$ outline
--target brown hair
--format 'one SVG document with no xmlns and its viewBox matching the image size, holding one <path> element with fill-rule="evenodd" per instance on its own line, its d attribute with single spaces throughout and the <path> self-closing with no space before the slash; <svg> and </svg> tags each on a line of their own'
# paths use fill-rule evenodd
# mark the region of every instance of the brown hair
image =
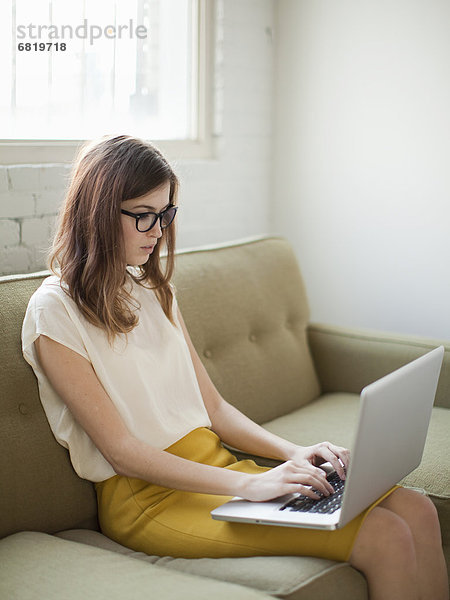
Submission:
<svg viewBox="0 0 450 600">
<path fill-rule="evenodd" d="M 132 309 L 137 303 L 127 291 L 124 285 L 127 276 L 125 253 L 120 219 L 121 202 L 142 196 L 170 182 L 169 198 L 171 203 L 176 203 L 178 180 L 168 163 L 159 150 L 149 143 L 129 136 L 103 137 L 83 147 L 75 163 L 70 184 L 60 213 L 58 226 L 49 259 L 50 269 L 56 273 L 59 267 L 61 281 L 68 285 L 68 292 L 89 322 L 105 330 L 111 342 L 117 334 L 130 332 L 139 320 Z M 173 223 L 163 230 L 162 240 L 155 247 L 147 262 L 138 268 L 138 274 L 132 277 L 136 283 L 150 287 L 154 290 L 167 317 L 173 324 L 172 305 L 173 295 L 170 282 L 174 267 L 175 227 Z M 164 270 L 160 258 L 161 246 L 166 246 L 167 254 Z"/>
</svg>

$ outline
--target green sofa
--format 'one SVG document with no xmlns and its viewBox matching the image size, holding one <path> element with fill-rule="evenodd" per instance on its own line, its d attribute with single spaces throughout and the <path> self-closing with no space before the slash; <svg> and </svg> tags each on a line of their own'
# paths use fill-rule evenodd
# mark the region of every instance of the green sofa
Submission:
<svg viewBox="0 0 450 600">
<path fill-rule="evenodd" d="M 29 297 L 45 277 L 47 273 L 0 277 L 1 326 L 0 467 L 2 482 L 0 502 L 0 598 L 44 599 L 161 598 L 259 598 L 367 600 L 366 579 L 347 564 L 305 557 L 262 557 L 231 559 L 180 559 L 142 555 L 117 544 L 99 533 L 94 485 L 77 477 L 71 467 L 67 451 L 54 440 L 40 403 L 36 378 L 23 359 L 20 346 L 21 323 Z M 326 439 L 351 447 L 358 408 L 359 392 L 365 385 L 444 342 L 402 336 L 352 330 L 310 323 L 306 294 L 294 254 L 288 243 L 280 238 L 260 238 L 254 240 L 178 253 L 175 282 L 181 310 L 195 345 L 212 378 L 224 397 L 267 429 L 299 443 L 309 444 Z M 450 526 L 450 344 L 445 343 L 446 351 L 422 465 L 402 481 L 405 485 L 424 489 L 438 507 L 446 556 L 449 562 Z"/>
</svg>

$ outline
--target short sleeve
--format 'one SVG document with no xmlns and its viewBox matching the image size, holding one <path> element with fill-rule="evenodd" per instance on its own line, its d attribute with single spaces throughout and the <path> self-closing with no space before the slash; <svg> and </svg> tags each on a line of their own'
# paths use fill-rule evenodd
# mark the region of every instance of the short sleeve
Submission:
<svg viewBox="0 0 450 600">
<path fill-rule="evenodd" d="M 69 297 L 65 300 L 65 292 L 55 285 L 41 286 L 30 299 L 22 326 L 22 348 L 23 354 L 28 363 L 35 369 L 37 360 L 35 351 L 34 342 L 40 335 L 44 335 L 76 352 L 88 360 L 90 360 L 81 336 L 74 321 L 71 317 L 66 302 L 70 301 Z"/>
</svg>

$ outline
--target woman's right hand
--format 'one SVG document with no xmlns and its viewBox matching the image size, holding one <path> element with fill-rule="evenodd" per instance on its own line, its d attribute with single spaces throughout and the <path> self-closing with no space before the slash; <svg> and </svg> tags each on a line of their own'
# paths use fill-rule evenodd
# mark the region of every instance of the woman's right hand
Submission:
<svg viewBox="0 0 450 600">
<path fill-rule="evenodd" d="M 312 465 L 305 465 L 299 466 L 290 460 L 261 474 L 252 474 L 247 477 L 244 483 L 242 492 L 239 495 L 245 499 L 253 501 L 263 501 L 270 500 L 283 495 L 293 493 L 300 493 L 313 499 L 321 498 L 312 489 L 316 490 L 327 496 L 334 492 L 333 488 L 326 478 L 326 474 L 324 470 Z"/>
</svg>

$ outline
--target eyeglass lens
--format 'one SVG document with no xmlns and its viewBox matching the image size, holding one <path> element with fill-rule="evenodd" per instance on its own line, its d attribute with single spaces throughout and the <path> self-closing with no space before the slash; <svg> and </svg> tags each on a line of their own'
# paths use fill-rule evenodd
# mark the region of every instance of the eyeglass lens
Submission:
<svg viewBox="0 0 450 600">
<path fill-rule="evenodd" d="M 139 218 L 137 222 L 138 231 L 143 232 L 147 231 L 154 226 L 158 218 L 160 218 L 160 225 L 162 229 L 163 229 L 170 225 L 176 215 L 177 207 L 170 207 L 159 215 L 155 215 L 154 213 L 149 213 Z"/>
</svg>

